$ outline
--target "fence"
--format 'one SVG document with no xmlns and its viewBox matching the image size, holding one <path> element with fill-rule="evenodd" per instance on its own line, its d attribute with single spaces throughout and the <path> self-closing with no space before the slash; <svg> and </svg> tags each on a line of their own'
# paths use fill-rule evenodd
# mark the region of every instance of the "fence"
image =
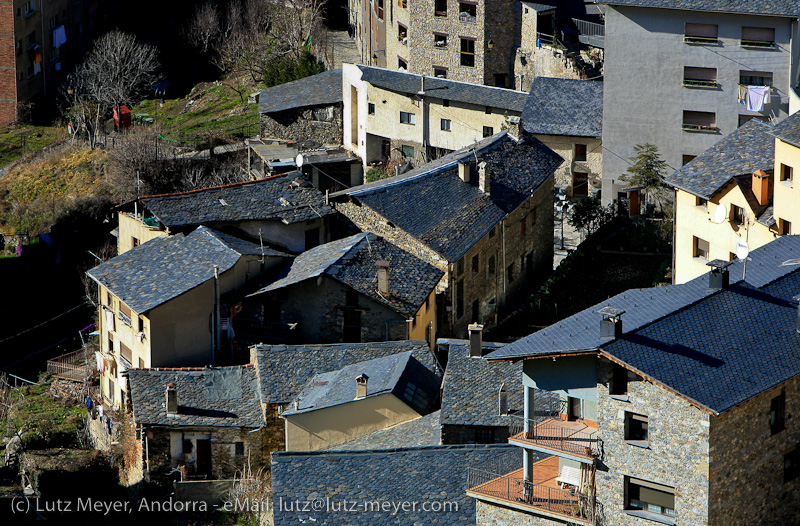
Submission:
<svg viewBox="0 0 800 526">
<path fill-rule="evenodd" d="M 55 376 L 60 378 L 82 382 L 91 377 L 94 372 L 93 362 L 87 358 L 87 355 L 92 356 L 90 351 L 82 348 L 81 350 L 69 353 L 47 360 L 47 371 Z"/>
</svg>

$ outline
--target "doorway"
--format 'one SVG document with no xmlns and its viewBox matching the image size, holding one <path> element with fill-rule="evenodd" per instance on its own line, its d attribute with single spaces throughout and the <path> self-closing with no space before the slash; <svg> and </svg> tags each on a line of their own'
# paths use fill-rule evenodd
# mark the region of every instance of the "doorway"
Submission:
<svg viewBox="0 0 800 526">
<path fill-rule="evenodd" d="M 568 420 L 573 421 L 583 421 L 582 400 L 578 398 L 570 397 L 568 399 Z"/>
</svg>

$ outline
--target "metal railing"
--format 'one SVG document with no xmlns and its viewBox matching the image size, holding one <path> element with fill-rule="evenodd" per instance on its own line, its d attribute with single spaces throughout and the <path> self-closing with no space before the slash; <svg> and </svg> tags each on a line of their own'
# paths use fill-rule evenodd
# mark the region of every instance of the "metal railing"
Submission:
<svg viewBox="0 0 800 526">
<path fill-rule="evenodd" d="M 522 440 L 549 448 L 587 457 L 593 457 L 599 455 L 599 440 L 595 434 L 573 429 L 566 426 L 550 422 L 539 422 L 517 416 L 511 416 L 513 422 L 509 427 L 511 437 L 518 440 Z"/>
<path fill-rule="evenodd" d="M 605 37 L 605 28 L 604 24 L 601 24 L 587 21 L 573 18 L 572 20 L 575 24 L 579 32 L 584 35 L 600 37 Z"/>
<path fill-rule="evenodd" d="M 715 80 L 688 79 L 684 78 L 683 83 L 684 86 L 697 87 L 717 87 L 717 81 Z"/>
<path fill-rule="evenodd" d="M 467 474 L 468 487 L 471 492 L 522 504 L 560 514 L 587 522 L 592 522 L 594 516 L 592 503 L 595 497 L 534 483 L 523 479 L 495 473 L 472 467 L 467 467 Z"/>
<path fill-rule="evenodd" d="M 87 351 L 82 349 L 81 350 L 69 353 L 47 360 L 46 368 L 49 373 L 62 378 L 78 381 L 83 381 L 93 375 L 94 369 L 92 360 L 87 359 Z"/>
<path fill-rule="evenodd" d="M 714 125 L 705 125 L 684 123 L 682 125 L 682 129 L 688 131 L 697 131 L 716 132 L 718 128 Z"/>
<path fill-rule="evenodd" d="M 751 40 L 742 39 L 740 43 L 740 47 L 747 47 L 770 48 L 775 48 L 777 44 L 773 41 L 769 41 Z"/>
</svg>

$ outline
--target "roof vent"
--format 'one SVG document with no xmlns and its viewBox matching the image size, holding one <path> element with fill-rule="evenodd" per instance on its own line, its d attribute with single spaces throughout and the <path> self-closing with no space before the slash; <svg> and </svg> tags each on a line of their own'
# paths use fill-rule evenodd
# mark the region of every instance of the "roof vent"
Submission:
<svg viewBox="0 0 800 526">
<path fill-rule="evenodd" d="M 468 326 L 469 336 L 469 349 L 470 357 L 482 357 L 483 352 L 482 337 L 483 325 L 473 323 Z"/>
<path fill-rule="evenodd" d="M 760 206 L 768 206 L 770 199 L 770 190 L 771 176 L 764 171 L 759 169 L 752 173 L 752 190 Z"/>
<path fill-rule="evenodd" d="M 729 282 L 729 274 L 728 267 L 734 263 L 731 261 L 724 261 L 719 259 L 715 259 L 705 264 L 713 268 L 709 274 L 709 289 L 714 290 L 723 290 L 728 288 Z"/>
<path fill-rule="evenodd" d="M 464 183 L 471 184 L 471 167 L 469 162 L 459 161 L 458 164 L 458 171 L 459 177 Z"/>
<path fill-rule="evenodd" d="M 481 191 L 488 196 L 490 193 L 490 172 L 488 164 L 484 161 L 478 165 L 478 186 Z"/>
<path fill-rule="evenodd" d="M 178 409 L 177 388 L 175 382 L 169 382 L 166 387 L 166 410 L 167 416 L 174 416 L 178 414 Z"/>
<path fill-rule="evenodd" d="M 367 392 L 368 382 L 369 377 L 363 373 L 356 377 L 357 391 L 356 399 L 363 398 L 367 396 Z"/>
<path fill-rule="evenodd" d="M 389 269 L 390 263 L 385 260 L 380 260 L 375 262 L 378 269 L 378 282 L 377 287 L 379 292 L 384 295 L 389 295 Z"/>
<path fill-rule="evenodd" d="M 602 339 L 612 339 L 620 337 L 622 334 L 622 323 L 621 316 L 626 311 L 608 306 L 596 311 L 603 316 L 603 317 L 600 323 L 600 332 L 599 337 Z"/>
<path fill-rule="evenodd" d="M 500 388 L 498 395 L 498 407 L 499 415 L 504 416 L 508 415 L 508 403 L 507 392 L 505 383 L 503 383 Z"/>
</svg>

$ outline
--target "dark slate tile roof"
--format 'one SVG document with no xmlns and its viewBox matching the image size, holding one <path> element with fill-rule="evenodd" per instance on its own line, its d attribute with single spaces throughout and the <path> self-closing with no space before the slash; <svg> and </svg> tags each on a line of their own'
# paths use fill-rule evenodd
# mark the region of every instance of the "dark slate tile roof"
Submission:
<svg viewBox="0 0 800 526">
<path fill-rule="evenodd" d="M 765 2 L 749 0 L 597 0 L 597 3 L 618 6 L 646 7 L 672 9 L 744 14 L 769 15 L 797 17 L 800 13 L 800 6 L 795 0 L 772 0 Z"/>
<path fill-rule="evenodd" d="M 445 273 L 385 240 L 372 234 L 361 233 L 350 237 L 321 245 L 299 255 L 267 285 L 251 295 L 258 294 L 287 287 L 322 274 L 329 276 L 380 303 L 387 305 L 405 316 L 413 316 L 429 296 Z M 389 296 L 377 292 L 377 272 L 376 261 L 389 261 Z"/>
<path fill-rule="evenodd" d="M 316 374 L 306 385 L 294 400 L 282 414 L 289 416 L 310 412 L 352 402 L 356 399 L 357 389 L 356 378 L 362 374 L 368 377 L 366 398 L 391 393 L 418 412 L 425 413 L 430 410 L 437 397 L 440 386 L 438 377 L 414 359 L 410 350 L 402 353 L 381 357 L 345 366 L 339 370 Z M 408 384 L 413 384 L 425 395 L 424 399 L 414 397 L 405 392 Z"/>
<path fill-rule="evenodd" d="M 279 220 L 289 224 L 314 219 L 334 213 L 333 209 L 325 204 L 324 196 L 297 173 L 275 176 L 257 181 L 228 185 L 181 193 L 144 197 L 140 198 L 140 202 L 162 223 L 169 228 L 221 222 L 234 222 L 250 220 Z"/>
<path fill-rule="evenodd" d="M 757 217 L 757 221 L 762 224 L 768 227 L 774 226 L 777 222 L 774 216 L 773 207 L 769 206 Z"/>
<path fill-rule="evenodd" d="M 352 451 L 376 449 L 411 448 L 441 445 L 440 410 L 428 415 L 409 421 L 330 447 L 329 450 Z"/>
<path fill-rule="evenodd" d="M 342 91 L 342 69 L 335 69 L 298 80 L 275 86 L 261 91 L 259 99 L 259 113 L 272 113 L 297 108 L 335 104 L 343 102 Z"/>
<path fill-rule="evenodd" d="M 602 134 L 603 94 L 603 82 L 544 77 L 535 77 L 522 116 L 522 124 L 525 131 L 535 134 L 588 137 L 600 138 Z"/>
<path fill-rule="evenodd" d="M 537 3 L 533 3 L 524 1 L 522 3 L 529 7 L 535 11 L 540 12 L 545 12 L 554 10 L 557 8 L 554 6 Z"/>
<path fill-rule="evenodd" d="M 254 366 L 226 367 L 184 370 L 140 369 L 128 369 L 128 378 L 134 418 L 137 424 L 145 425 L 239 427 L 257 428 L 264 425 L 260 402 L 256 373 Z M 177 415 L 167 417 L 165 390 L 169 382 L 176 383 L 179 410 Z"/>
<path fill-rule="evenodd" d="M 432 97 L 482 106 L 487 106 L 521 113 L 525 105 L 527 94 L 518 91 L 426 76 L 424 80 L 426 95 Z M 399 71 L 369 66 L 357 65 L 362 73 L 362 80 L 378 87 L 400 93 L 411 94 L 418 94 L 422 87 L 422 76 Z"/>
<path fill-rule="evenodd" d="M 349 196 L 356 199 L 413 236 L 449 261 L 456 262 L 507 215 L 514 210 L 551 177 L 564 160 L 536 139 L 518 142 L 505 131 L 404 174 L 359 186 L 333 194 L 335 200 Z M 458 160 L 472 163 L 473 181 L 477 180 L 477 169 L 474 165 L 475 156 L 489 166 L 491 185 L 489 197 L 475 186 L 464 182 L 458 177 Z"/>
<path fill-rule="evenodd" d="M 242 255 L 262 253 L 260 246 L 233 237 L 203 226 L 186 236 L 182 234 L 156 238 L 101 264 L 86 273 L 109 290 L 135 312 L 141 314 L 174 298 L 213 278 L 215 265 L 219 266 L 220 274 L 235 266 Z M 286 254 L 265 248 L 265 255 L 273 257 L 291 257 Z"/>
<path fill-rule="evenodd" d="M 796 114 L 791 115 L 777 125 L 775 131 L 775 136 L 776 136 L 783 141 L 791 144 L 797 147 L 800 147 L 800 115 Z"/>
<path fill-rule="evenodd" d="M 255 363 L 258 370 L 263 402 L 273 404 L 287 404 L 298 395 L 303 387 L 315 374 L 339 370 L 347 365 L 404 352 L 411 351 L 414 358 L 428 370 L 440 376 L 441 372 L 437 362 L 425 341 L 390 341 L 365 343 L 288 345 L 255 345 Z"/>
<path fill-rule="evenodd" d="M 521 465 L 518 448 L 507 445 L 474 445 L 470 446 L 447 446 L 351 452 L 273 453 L 271 464 L 274 518 L 276 526 L 296 525 L 304 522 L 322 526 L 410 526 L 414 525 L 465 526 L 476 523 L 475 510 L 475 499 L 467 496 L 467 467 L 471 466 L 494 471 Z M 318 511 L 298 511 L 280 503 L 296 500 L 313 502 L 317 498 L 336 504 L 345 500 L 359 502 L 391 502 L 399 504 L 410 501 L 418 501 L 417 510 L 397 513 L 367 510 L 353 513 L 337 512 L 330 509 Z M 426 512 L 422 510 L 422 502 L 442 503 L 448 501 L 457 503 L 457 511 Z"/>
</svg>

